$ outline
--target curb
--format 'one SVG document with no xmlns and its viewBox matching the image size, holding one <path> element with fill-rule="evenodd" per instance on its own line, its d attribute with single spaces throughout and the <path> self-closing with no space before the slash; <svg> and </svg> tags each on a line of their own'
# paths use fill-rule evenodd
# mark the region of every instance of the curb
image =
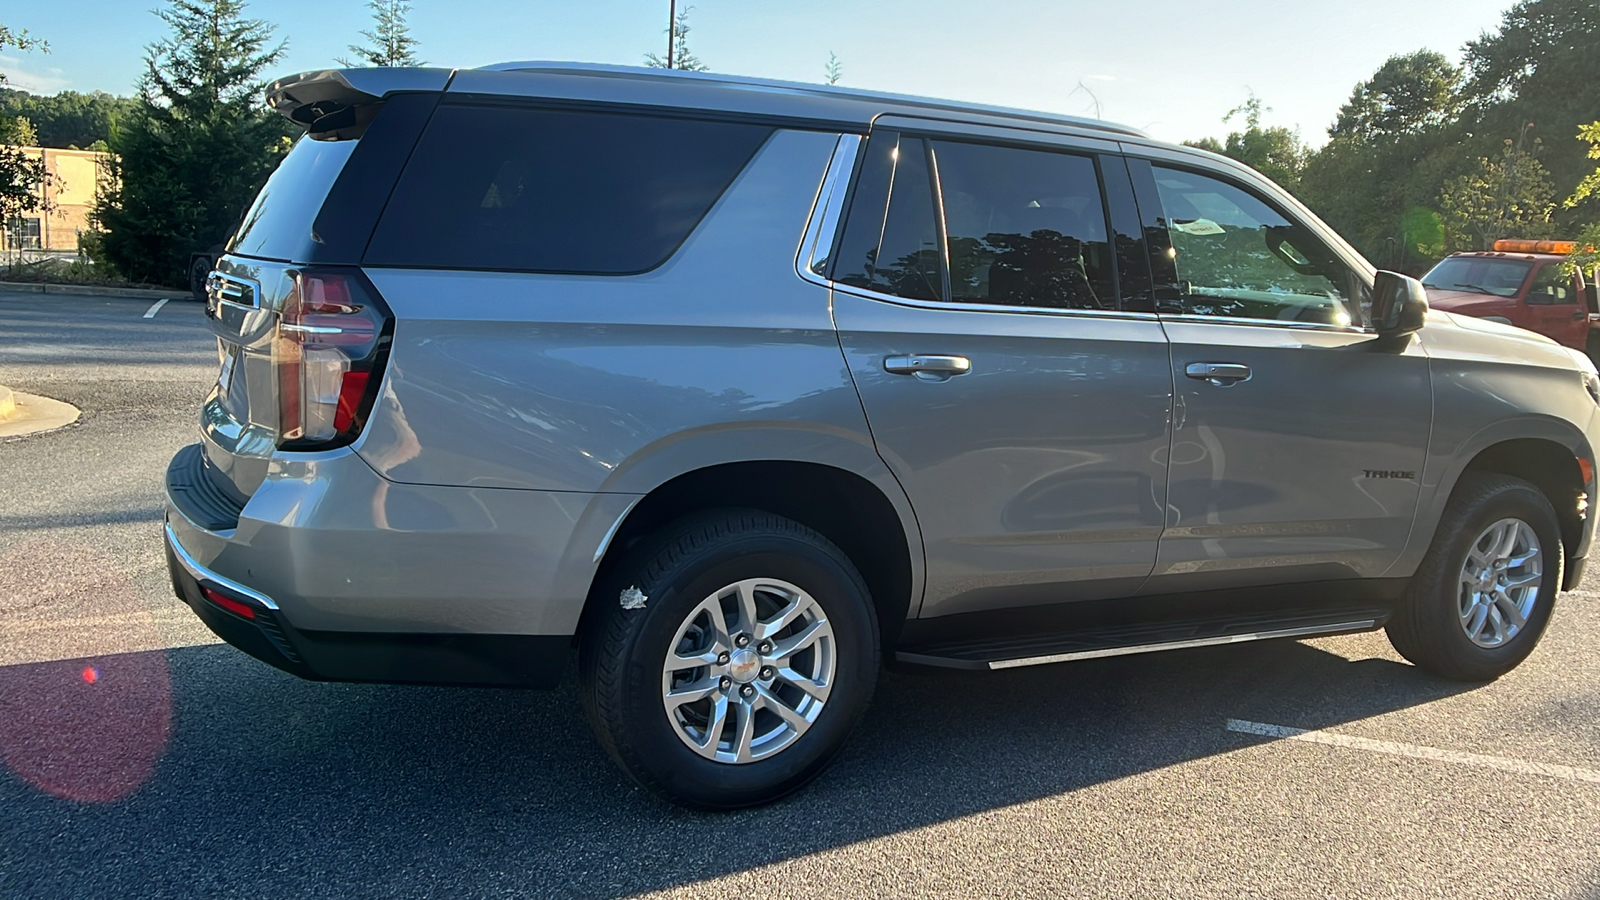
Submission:
<svg viewBox="0 0 1600 900">
<path fill-rule="evenodd" d="M 60 429 L 79 420 L 82 411 L 71 404 L 45 397 L 19 392 L 0 386 L 0 439 L 12 438 Z"/>
<path fill-rule="evenodd" d="M 73 285 L 69 284 L 14 282 L 0 282 L 0 291 L 17 292 L 97 296 L 120 297 L 147 299 L 177 299 L 187 297 L 189 292 L 177 289 L 164 290 L 160 289 L 128 288 L 91 285 Z"/>
</svg>

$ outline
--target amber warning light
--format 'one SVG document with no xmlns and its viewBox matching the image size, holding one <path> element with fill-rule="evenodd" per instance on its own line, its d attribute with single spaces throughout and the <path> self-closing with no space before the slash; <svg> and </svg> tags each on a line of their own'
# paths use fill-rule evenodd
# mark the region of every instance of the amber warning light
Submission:
<svg viewBox="0 0 1600 900">
<path fill-rule="evenodd" d="M 1570 254 L 1576 250 L 1577 244 L 1573 241 L 1544 241 L 1503 239 L 1495 241 L 1494 248 L 1495 252 Z"/>
</svg>

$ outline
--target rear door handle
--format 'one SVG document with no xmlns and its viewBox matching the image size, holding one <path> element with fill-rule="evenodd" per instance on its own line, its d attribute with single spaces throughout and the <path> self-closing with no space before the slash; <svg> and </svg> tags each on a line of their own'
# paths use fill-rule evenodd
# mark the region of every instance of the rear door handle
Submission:
<svg viewBox="0 0 1600 900">
<path fill-rule="evenodd" d="M 1575 321 L 1586 319 L 1589 315 L 1584 311 L 1580 311 L 1572 313 L 1572 319 Z"/>
<path fill-rule="evenodd" d="M 883 365 L 887 373 L 913 375 L 920 379 L 941 381 L 957 375 L 965 374 L 971 370 L 971 362 L 967 357 L 956 355 L 928 354 L 892 356 L 885 359 Z"/>
<path fill-rule="evenodd" d="M 1248 365 L 1233 363 L 1218 363 L 1196 362 L 1187 365 L 1185 373 L 1188 378 L 1206 381 L 1216 386 L 1225 387 L 1249 380 L 1252 376 L 1252 370 Z"/>
</svg>

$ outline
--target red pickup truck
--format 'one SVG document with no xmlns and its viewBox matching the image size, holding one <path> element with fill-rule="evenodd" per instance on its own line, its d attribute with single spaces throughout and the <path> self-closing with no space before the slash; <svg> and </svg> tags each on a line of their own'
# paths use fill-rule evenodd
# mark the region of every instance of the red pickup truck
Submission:
<svg viewBox="0 0 1600 900">
<path fill-rule="evenodd" d="M 1574 242 L 1502 240 L 1496 242 L 1493 251 L 1460 252 L 1443 259 L 1422 278 L 1432 308 L 1510 324 L 1543 334 L 1567 346 L 1597 355 L 1600 350 L 1600 306 L 1594 281 L 1599 273 L 1591 273 L 1588 282 L 1581 270 L 1563 276 L 1560 265 L 1575 248 Z"/>
</svg>

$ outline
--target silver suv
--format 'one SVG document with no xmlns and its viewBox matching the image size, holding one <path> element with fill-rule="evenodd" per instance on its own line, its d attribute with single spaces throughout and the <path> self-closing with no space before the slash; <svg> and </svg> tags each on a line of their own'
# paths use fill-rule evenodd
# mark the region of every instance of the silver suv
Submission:
<svg viewBox="0 0 1600 900">
<path fill-rule="evenodd" d="M 344 70 L 297 75 L 270 86 L 272 105 L 307 130 L 248 212 L 208 282 L 207 316 L 218 338 L 221 373 L 200 414 L 201 442 L 178 453 L 167 472 L 167 550 L 176 591 L 216 633 L 259 659 L 308 679 L 551 687 L 577 647 L 580 693 L 600 743 L 640 785 L 684 804 L 726 808 L 773 800 L 816 777 L 864 713 L 882 660 L 981 670 L 1207 645 L 1386 629 L 1396 649 L 1423 669 L 1452 679 L 1492 680 L 1527 657 L 1547 625 L 1557 592 L 1577 584 L 1590 546 L 1599 384 L 1587 358 L 1523 330 L 1432 312 L 1415 280 L 1375 270 L 1288 194 L 1241 164 L 1101 122 L 909 97 L 706 75 L 581 65 L 514 63 L 477 70 Z"/>
</svg>

